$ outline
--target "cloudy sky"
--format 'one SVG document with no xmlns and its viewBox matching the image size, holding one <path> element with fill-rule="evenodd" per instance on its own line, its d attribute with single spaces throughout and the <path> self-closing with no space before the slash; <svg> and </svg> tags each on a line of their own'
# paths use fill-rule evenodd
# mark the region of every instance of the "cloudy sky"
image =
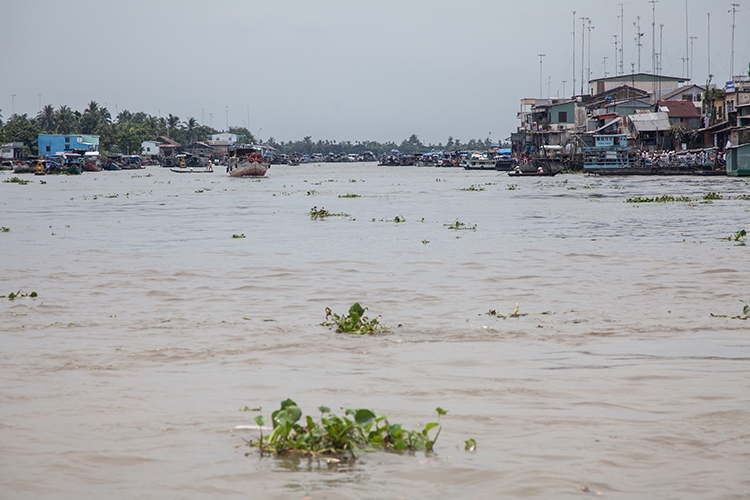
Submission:
<svg viewBox="0 0 750 500">
<path fill-rule="evenodd" d="M 228 126 L 246 126 L 263 139 L 290 140 L 310 136 L 317 139 L 397 141 L 416 133 L 424 142 L 446 142 L 447 138 L 504 139 L 516 128 L 519 98 L 532 97 L 545 96 L 571 95 L 575 68 L 576 88 L 580 92 L 581 68 L 593 78 L 615 74 L 615 36 L 624 33 L 624 69 L 638 68 L 635 22 L 640 15 L 641 41 L 640 71 L 652 72 L 652 46 L 661 47 L 662 75 L 685 76 L 692 70 L 693 82 L 706 82 L 710 50 L 710 71 L 720 83 L 729 79 L 731 59 L 732 0 L 632 0 L 620 2 L 613 0 L 209 0 L 4 0 L 0 6 L 0 45 L 1 49 L 0 106 L 5 120 L 14 112 L 35 115 L 42 104 L 65 105 L 82 111 L 92 99 L 115 114 L 125 109 L 163 116 L 170 113 L 184 120 L 190 117 L 221 130 Z M 734 69 L 739 74 L 750 60 L 750 2 L 740 4 L 736 17 Z M 582 46 L 582 16 L 592 19 Z M 655 35 L 652 39 L 652 6 L 656 12 Z M 686 6 L 689 37 L 686 63 Z M 624 11 L 621 26 L 620 3 Z"/>
</svg>

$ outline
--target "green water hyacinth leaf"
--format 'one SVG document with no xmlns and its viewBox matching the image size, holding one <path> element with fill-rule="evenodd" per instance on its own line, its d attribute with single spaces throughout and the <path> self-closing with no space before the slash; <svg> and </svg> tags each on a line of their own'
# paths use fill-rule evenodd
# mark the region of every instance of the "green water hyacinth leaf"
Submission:
<svg viewBox="0 0 750 500">
<path fill-rule="evenodd" d="M 387 418 L 368 409 L 347 409 L 344 416 L 333 415 L 327 406 L 320 406 L 321 418 L 317 422 L 309 415 L 305 417 L 303 426 L 299 422 L 302 415 L 301 411 L 294 401 L 287 399 L 281 403 L 281 407 L 272 414 L 274 429 L 270 435 L 264 435 L 262 427 L 265 421 L 260 415 L 255 418 L 256 423 L 261 427 L 259 439 L 246 441 L 249 446 L 258 448 L 261 454 L 279 455 L 293 453 L 322 459 L 328 463 L 337 463 L 344 459 L 355 459 L 364 453 L 377 451 L 432 452 L 440 432 L 440 424 L 436 422 L 429 423 L 420 431 L 403 429 L 400 424 L 390 424 Z M 430 434 L 437 426 L 437 431 L 433 439 Z M 438 419 L 447 412 L 441 410 Z"/>
</svg>

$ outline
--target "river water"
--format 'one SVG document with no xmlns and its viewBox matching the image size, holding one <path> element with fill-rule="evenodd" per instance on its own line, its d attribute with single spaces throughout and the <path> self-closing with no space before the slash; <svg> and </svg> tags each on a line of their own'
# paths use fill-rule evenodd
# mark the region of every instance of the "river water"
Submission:
<svg viewBox="0 0 750 500">
<path fill-rule="evenodd" d="M 746 180 L 716 177 L 593 177 L 511 178 L 501 173 L 425 167 L 383 167 L 370 164 L 275 165 L 263 179 L 233 179 L 223 174 L 176 174 L 162 168 L 28 179 L 31 184 L 0 183 L 0 244 L 0 294 L 37 292 L 37 298 L 0 299 L 0 498 L 270 498 L 274 499 L 581 498 L 735 499 L 750 495 L 750 322 L 711 314 L 742 315 L 742 300 L 750 302 L 750 247 L 722 239 L 750 226 L 750 186 Z M 258 431 L 234 429 L 270 413 L 289 397 L 311 415 L 318 406 L 371 408 L 412 429 L 435 419 L 437 406 L 448 410 L 434 456 L 369 453 L 352 464 L 335 466 L 315 461 L 263 458 L 243 443 Z M 342 314 L 357 301 L 391 330 L 376 336 L 348 336 L 321 325 L 327 307 Z M 696 202 L 626 203 L 628 196 L 689 196 Z M 311 220 L 312 207 L 349 215 Z M 487 312 L 512 313 L 517 302 L 521 316 L 502 319 Z M 724 199 L 701 204 L 706 193 L 720 193 Z M 463 449 L 468 438 L 478 441 L 474 452 Z M 457 221 L 474 230 L 450 229 Z"/>
</svg>

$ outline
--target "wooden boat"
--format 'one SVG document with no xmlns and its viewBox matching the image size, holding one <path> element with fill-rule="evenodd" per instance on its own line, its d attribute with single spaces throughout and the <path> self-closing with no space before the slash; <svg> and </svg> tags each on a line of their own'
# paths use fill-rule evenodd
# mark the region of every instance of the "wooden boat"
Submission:
<svg viewBox="0 0 750 500">
<path fill-rule="evenodd" d="M 508 176 L 517 177 L 521 176 L 536 177 L 553 176 L 557 175 L 560 171 L 545 171 L 547 170 L 541 172 L 537 171 L 530 171 L 512 170 L 507 173 Z"/>
<path fill-rule="evenodd" d="M 270 163 L 263 154 L 263 149 L 248 145 L 239 144 L 230 149 L 227 167 L 227 172 L 232 177 L 243 177 L 247 176 L 254 177 L 259 177 L 264 176 L 270 167 Z"/>
<path fill-rule="evenodd" d="M 210 164 L 204 168 L 182 167 L 176 167 L 170 168 L 170 171 L 177 173 L 213 173 L 213 169 Z"/>
</svg>

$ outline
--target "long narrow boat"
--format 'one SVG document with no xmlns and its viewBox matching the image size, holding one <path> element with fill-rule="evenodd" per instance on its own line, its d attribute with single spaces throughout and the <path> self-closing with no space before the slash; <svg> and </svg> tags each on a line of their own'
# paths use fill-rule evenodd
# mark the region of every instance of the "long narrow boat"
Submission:
<svg viewBox="0 0 750 500">
<path fill-rule="evenodd" d="M 507 172 L 507 176 L 518 177 L 524 176 L 531 177 L 536 177 L 553 176 L 557 175 L 560 171 L 545 171 L 541 172 L 535 171 L 527 171 L 514 170 Z"/>
</svg>

